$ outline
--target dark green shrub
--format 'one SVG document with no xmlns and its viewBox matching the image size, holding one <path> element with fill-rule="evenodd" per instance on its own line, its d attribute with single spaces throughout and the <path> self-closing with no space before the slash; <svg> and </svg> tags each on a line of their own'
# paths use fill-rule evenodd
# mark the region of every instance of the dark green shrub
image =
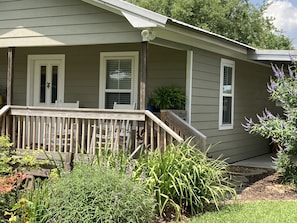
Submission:
<svg viewBox="0 0 297 223">
<path fill-rule="evenodd" d="M 142 223 L 150 222 L 154 216 L 154 208 L 155 202 L 151 195 L 147 190 L 144 185 L 134 182 L 123 174 L 117 171 L 106 168 L 99 168 L 94 166 L 81 164 L 75 167 L 72 173 L 66 174 L 57 180 L 53 185 L 52 195 L 50 201 L 50 206 L 47 217 L 51 223 L 81 222 L 86 223 L 101 222 L 120 223 L 135 222 Z"/>
<path fill-rule="evenodd" d="M 219 159 L 209 159 L 206 154 L 198 150 L 187 141 L 177 146 L 173 145 L 169 146 L 163 154 L 157 151 L 148 154 L 140 159 L 134 176 L 140 180 L 145 180 L 147 186 L 151 191 L 155 191 L 155 195 L 157 200 L 157 206 L 159 214 L 164 217 L 174 214 L 178 220 L 181 213 L 187 213 L 193 215 L 204 211 L 214 204 L 219 209 L 219 202 L 225 199 L 227 194 L 236 195 L 229 182 L 227 167 L 227 163 Z"/>
<path fill-rule="evenodd" d="M 163 86 L 165 87 L 161 87 L 157 88 L 153 91 L 151 96 L 148 101 L 149 105 L 154 106 L 156 110 L 165 109 L 184 109 L 186 100 L 185 94 L 179 87 L 169 86 Z"/>
</svg>

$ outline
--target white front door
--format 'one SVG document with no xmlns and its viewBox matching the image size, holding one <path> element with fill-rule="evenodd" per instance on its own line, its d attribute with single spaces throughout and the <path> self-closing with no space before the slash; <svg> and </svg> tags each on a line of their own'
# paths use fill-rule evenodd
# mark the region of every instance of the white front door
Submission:
<svg viewBox="0 0 297 223">
<path fill-rule="evenodd" d="M 64 101 L 64 55 L 34 55 L 29 57 L 28 64 L 29 73 L 28 71 L 28 80 L 27 84 L 28 88 L 27 95 L 27 105 L 40 106 L 47 106 L 45 107 L 54 106 L 57 99 L 60 103 Z"/>
</svg>

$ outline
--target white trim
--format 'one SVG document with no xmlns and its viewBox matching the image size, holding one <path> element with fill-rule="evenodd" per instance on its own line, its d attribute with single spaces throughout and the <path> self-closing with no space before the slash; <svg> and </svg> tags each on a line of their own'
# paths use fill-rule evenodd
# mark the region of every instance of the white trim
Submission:
<svg viewBox="0 0 297 223">
<path fill-rule="evenodd" d="M 190 125 L 191 123 L 192 105 L 192 85 L 193 67 L 193 51 L 189 50 L 187 52 L 187 57 L 186 74 L 186 105 L 187 121 Z"/>
<path fill-rule="evenodd" d="M 233 129 L 234 119 L 234 93 L 235 75 L 235 62 L 231 60 L 221 58 L 220 79 L 220 88 L 219 107 L 219 130 L 222 130 Z M 223 97 L 226 96 L 231 96 L 232 98 L 232 106 L 231 119 L 231 123 L 229 124 L 224 124 L 222 123 L 223 107 Z M 232 69 L 232 90 L 231 94 L 225 94 L 223 93 L 223 89 L 224 67 L 227 67 L 225 66 L 233 68 Z"/>
<path fill-rule="evenodd" d="M 100 58 L 99 89 L 99 108 L 105 109 L 105 96 L 106 76 L 106 70 L 105 61 L 108 59 L 120 59 L 127 58 L 132 59 L 132 68 L 131 99 L 131 103 L 137 102 L 138 100 L 138 82 L 139 62 L 139 52 L 137 51 L 127 51 L 123 52 L 101 52 L 100 54 Z M 118 93 L 121 90 L 117 90 Z"/>
<path fill-rule="evenodd" d="M 29 106 L 33 106 L 34 104 L 34 77 L 35 67 L 36 61 L 43 60 L 59 60 L 61 64 L 60 72 L 61 76 L 59 80 L 60 80 L 60 85 L 61 87 L 58 92 L 58 99 L 60 102 L 64 102 L 64 98 L 65 68 L 65 55 L 63 54 L 51 54 L 47 55 L 43 54 L 45 55 L 28 55 L 27 60 L 27 86 L 26 101 L 26 105 Z"/>
</svg>

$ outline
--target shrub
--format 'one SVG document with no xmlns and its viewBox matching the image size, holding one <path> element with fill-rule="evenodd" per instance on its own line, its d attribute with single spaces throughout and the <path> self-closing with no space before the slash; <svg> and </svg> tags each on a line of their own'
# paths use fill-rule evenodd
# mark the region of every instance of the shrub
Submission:
<svg viewBox="0 0 297 223">
<path fill-rule="evenodd" d="M 120 223 L 129 222 L 150 222 L 154 216 L 154 200 L 143 185 L 132 181 L 123 174 L 117 171 L 106 168 L 99 168 L 94 166 L 82 164 L 75 167 L 72 173 L 66 174 L 57 180 L 54 184 L 47 217 L 52 223 L 59 222 L 67 223 L 68 222 L 85 222 L 83 223 L 104 222 Z"/>
<path fill-rule="evenodd" d="M 268 110 L 266 108 L 262 115 L 257 115 L 258 123 L 256 123 L 251 119 L 246 118 L 246 124 L 242 126 L 251 134 L 258 134 L 266 138 L 270 138 L 279 145 L 279 151 L 275 162 L 278 172 L 280 172 L 284 181 L 288 183 L 296 183 L 297 167 L 291 160 L 291 156 L 297 153 L 297 125 L 296 121 L 297 117 L 297 73 L 290 68 L 288 68 L 289 74 L 285 74 L 284 71 L 273 65 L 273 71 L 275 75 L 274 79 L 271 78 L 270 83 L 267 85 L 267 89 L 270 95 L 270 100 L 280 103 L 283 109 L 283 116 L 273 114 Z"/>
<path fill-rule="evenodd" d="M 157 200 L 157 206 L 159 214 L 164 217 L 169 217 L 173 214 L 178 218 L 182 212 L 193 215 L 206 210 L 212 203 L 219 209 L 219 202 L 225 199 L 227 194 L 236 195 L 229 182 L 227 167 L 227 163 L 219 159 L 209 159 L 206 154 L 198 150 L 187 141 L 177 146 L 173 145 L 169 146 L 163 154 L 157 151 L 148 154 L 140 159 L 135 171 L 135 177 L 141 180 L 145 180 L 147 186 L 151 191 L 155 191 L 155 196 Z"/>
<path fill-rule="evenodd" d="M 167 86 L 165 87 L 161 87 L 157 88 L 153 91 L 151 96 L 148 101 L 149 105 L 154 106 L 156 110 L 165 109 L 184 109 L 186 100 L 185 93 L 178 87 L 171 86 Z"/>
</svg>

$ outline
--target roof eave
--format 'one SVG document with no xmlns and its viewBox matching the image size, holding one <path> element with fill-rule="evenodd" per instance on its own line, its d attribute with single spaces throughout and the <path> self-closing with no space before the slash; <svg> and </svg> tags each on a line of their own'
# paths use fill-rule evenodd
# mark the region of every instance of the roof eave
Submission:
<svg viewBox="0 0 297 223">
<path fill-rule="evenodd" d="M 284 62 L 291 62 L 297 59 L 297 50 L 254 50 L 248 52 L 248 59 L 256 61 L 265 61 Z"/>
</svg>

